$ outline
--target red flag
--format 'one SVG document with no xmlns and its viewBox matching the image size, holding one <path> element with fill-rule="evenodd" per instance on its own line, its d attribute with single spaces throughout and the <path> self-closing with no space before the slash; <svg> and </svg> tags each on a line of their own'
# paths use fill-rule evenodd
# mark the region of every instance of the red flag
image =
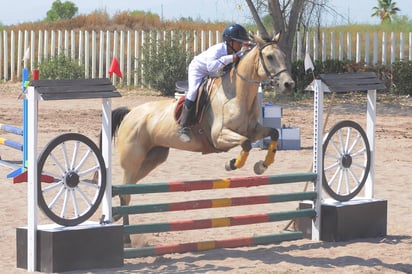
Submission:
<svg viewBox="0 0 412 274">
<path fill-rule="evenodd" d="M 122 74 L 121 72 L 119 63 L 116 57 L 113 57 L 111 65 L 109 70 L 109 74 L 111 77 L 114 72 L 118 77 L 122 78 Z"/>
</svg>

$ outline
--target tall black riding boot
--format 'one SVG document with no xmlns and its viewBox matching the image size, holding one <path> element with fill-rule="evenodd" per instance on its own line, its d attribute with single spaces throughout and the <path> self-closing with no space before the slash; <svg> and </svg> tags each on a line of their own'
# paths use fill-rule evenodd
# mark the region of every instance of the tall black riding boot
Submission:
<svg viewBox="0 0 412 274">
<path fill-rule="evenodd" d="M 178 130 L 179 140 L 183 142 L 188 143 L 191 141 L 189 124 L 190 124 L 191 119 L 193 119 L 194 111 L 195 107 L 196 106 L 192 105 L 189 107 L 185 104 L 184 103 L 180 125 L 180 129 Z"/>
</svg>

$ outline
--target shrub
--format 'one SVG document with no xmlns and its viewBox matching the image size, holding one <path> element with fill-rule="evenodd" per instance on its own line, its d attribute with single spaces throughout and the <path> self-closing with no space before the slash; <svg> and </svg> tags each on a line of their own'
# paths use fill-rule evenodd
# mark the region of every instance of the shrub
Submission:
<svg viewBox="0 0 412 274">
<path fill-rule="evenodd" d="M 392 64 L 392 88 L 391 90 L 398 94 L 403 95 L 412 95 L 412 62 L 410 61 L 398 61 Z"/>
<path fill-rule="evenodd" d="M 293 62 L 292 67 L 292 77 L 294 78 L 296 86 L 296 90 L 299 92 L 303 90 L 313 81 L 313 77 L 312 73 L 306 72 L 304 66 L 304 61 L 301 60 Z M 327 73 L 340 73 L 347 72 L 347 67 L 344 61 L 330 59 L 325 61 L 316 60 L 314 63 L 315 68 L 314 73 L 316 76 L 320 74 Z"/>
<path fill-rule="evenodd" d="M 51 57 L 39 64 L 38 63 L 38 67 L 40 71 L 40 75 L 41 79 L 57 80 L 58 79 L 75 79 L 84 78 L 84 66 L 80 66 L 77 61 L 65 56 L 64 54 L 61 54 L 56 57 Z"/>
<path fill-rule="evenodd" d="M 317 76 L 323 73 L 352 73 L 369 71 L 371 72 L 375 72 L 378 78 L 383 81 L 388 91 L 401 95 L 412 95 L 412 61 L 398 61 L 390 65 L 383 65 L 379 64 L 371 66 L 361 62 L 357 63 L 349 60 L 339 61 L 341 60 L 327 60 L 325 61 L 316 61 L 314 65 L 315 69 L 315 75 Z M 303 91 L 313 80 L 313 75 L 310 73 L 305 71 L 303 61 L 297 61 L 292 63 L 292 77 L 294 78 L 296 85 L 296 91 L 299 92 Z"/>
<path fill-rule="evenodd" d="M 143 78 L 141 84 L 158 90 L 165 96 L 173 96 L 175 91 L 175 82 L 179 80 L 185 80 L 187 77 L 187 65 L 191 58 L 190 53 L 186 51 L 184 46 L 182 44 L 171 41 L 170 37 L 166 37 L 166 39 L 162 40 L 144 43 L 146 44 L 141 48 L 145 56 L 150 56 L 139 61 L 143 67 Z"/>
</svg>

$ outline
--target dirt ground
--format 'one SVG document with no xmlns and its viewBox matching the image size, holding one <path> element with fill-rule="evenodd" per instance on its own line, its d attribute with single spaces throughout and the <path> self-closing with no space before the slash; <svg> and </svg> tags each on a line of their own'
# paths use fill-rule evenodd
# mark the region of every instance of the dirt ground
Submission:
<svg viewBox="0 0 412 274">
<path fill-rule="evenodd" d="M 412 273 L 412 218 L 410 201 L 412 197 L 410 173 L 412 166 L 412 98 L 390 98 L 378 93 L 376 139 L 375 197 L 388 200 L 387 237 L 359 239 L 343 242 L 318 242 L 307 239 L 270 245 L 216 250 L 133 259 L 127 259 L 122 268 L 90 270 L 86 273 L 296 273 Z M 254 147 L 244 168 L 229 173 L 223 168 L 226 161 L 238 155 L 239 147 L 225 153 L 204 155 L 171 149 L 168 161 L 144 178 L 143 182 L 159 182 L 195 179 L 206 179 L 249 176 L 253 175 L 253 164 L 265 156 L 266 151 Z M 52 139 L 61 133 L 74 132 L 82 133 L 96 142 L 100 127 L 101 100 L 46 101 L 39 103 L 39 151 Z M 2 273 L 25 273 L 26 270 L 16 268 L 16 227 L 27 225 L 27 187 L 26 183 L 14 184 L 5 176 L 12 170 L 0 167 L 0 243 L 1 247 L 0 266 Z M 282 124 L 300 127 L 302 150 L 280 150 L 277 154 L 276 162 L 267 170 L 266 174 L 305 172 L 310 168 L 312 159 L 312 101 L 304 101 L 299 103 L 283 100 L 279 103 L 283 108 Z M 232 237 L 246 237 L 279 231 L 286 226 L 287 222 L 242 226 L 222 229 L 146 234 L 132 237 L 134 246 L 218 239 Z M 0 84 L 0 124 L 22 125 L 22 101 L 18 99 L 21 90 L 19 84 Z M 357 121 L 365 128 L 366 118 L 366 95 L 344 96 L 335 104 L 328 122 L 328 128 L 338 121 L 346 119 Z M 229 209 L 198 210 L 195 214 L 196 219 L 211 214 L 232 216 L 291 209 L 298 205 L 294 203 L 233 207 Z M 122 91 L 123 97 L 112 100 L 113 109 L 119 106 L 132 107 L 143 102 L 161 99 L 155 96 L 139 95 L 134 91 Z M 150 214 L 146 217 L 132 218 L 130 222 L 141 222 L 183 219 L 189 219 L 189 212 L 179 212 L 175 214 Z M 151 196 L 145 194 L 132 201 L 169 201 L 191 197 L 186 193 L 167 197 L 163 195 Z M 0 146 L 0 155 L 3 160 L 18 161 L 22 158 L 16 151 Z M 272 186 L 270 190 L 275 193 L 291 190 L 302 190 L 305 184 L 291 184 L 286 186 Z M 113 182 L 118 185 L 121 173 L 114 149 L 113 160 Z M 243 190 L 232 190 L 235 196 L 261 192 L 267 193 L 269 189 L 250 188 Z M 219 194 L 215 193 L 196 194 L 196 198 L 203 198 L 207 195 L 228 195 L 225 191 Z M 39 210 L 40 223 L 51 223 Z M 0 137 L 15 140 L 15 136 L 2 132 Z"/>
</svg>

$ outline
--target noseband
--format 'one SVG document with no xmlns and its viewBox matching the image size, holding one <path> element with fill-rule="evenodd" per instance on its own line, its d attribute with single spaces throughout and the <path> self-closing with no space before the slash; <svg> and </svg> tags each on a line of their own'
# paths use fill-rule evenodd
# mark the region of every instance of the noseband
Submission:
<svg viewBox="0 0 412 274">
<path fill-rule="evenodd" d="M 265 43 L 263 46 L 259 47 L 259 60 L 262 64 L 262 66 L 271 84 L 277 80 L 274 78 L 278 76 L 282 73 L 286 71 L 288 70 L 286 69 L 284 69 L 277 72 L 273 75 L 271 74 L 266 65 L 264 60 L 262 52 L 264 48 L 270 45 L 276 44 L 278 42 L 272 41 Z M 249 83 L 253 83 L 260 84 L 261 82 L 262 81 L 252 80 L 248 79 L 240 74 L 237 70 L 237 63 L 234 68 L 237 75 L 243 80 Z"/>
</svg>

